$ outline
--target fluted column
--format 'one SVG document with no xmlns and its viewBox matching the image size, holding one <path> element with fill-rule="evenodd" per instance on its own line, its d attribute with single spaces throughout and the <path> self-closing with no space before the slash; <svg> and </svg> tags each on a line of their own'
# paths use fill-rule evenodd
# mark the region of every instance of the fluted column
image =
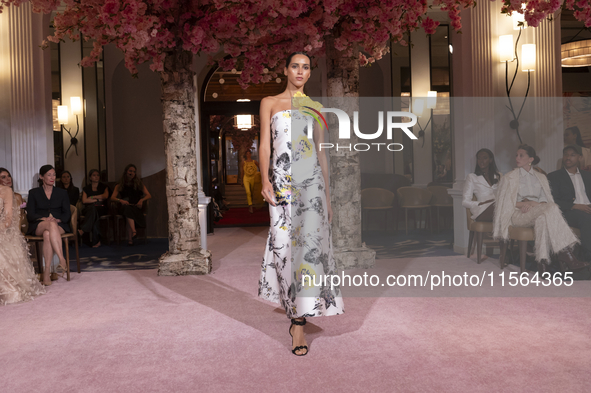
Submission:
<svg viewBox="0 0 591 393">
<path fill-rule="evenodd" d="M 36 186 L 35 178 L 40 166 L 49 163 L 53 164 L 53 135 L 51 119 L 51 100 L 49 52 L 42 51 L 39 46 L 47 32 L 44 25 L 48 20 L 45 16 L 32 13 L 30 3 L 25 3 L 18 7 L 6 7 L 0 17 L 2 34 L 0 34 L 3 57 L 0 73 L 2 80 L 1 103 L 4 108 L 3 115 L 8 114 L 8 118 L 2 118 L 3 131 L 10 130 L 10 147 L 11 163 L 10 168 L 13 177 L 15 191 L 26 194 L 30 188 Z"/>
<path fill-rule="evenodd" d="M 562 157 L 563 137 L 562 76 L 560 60 L 560 18 L 556 18 L 552 21 L 543 20 L 538 27 L 534 29 L 536 45 L 536 70 L 534 74 L 534 81 L 536 101 L 535 110 L 536 129 L 535 136 L 535 147 L 539 156 L 544 159 L 538 165 L 547 172 L 555 171 L 558 160 Z"/>
</svg>

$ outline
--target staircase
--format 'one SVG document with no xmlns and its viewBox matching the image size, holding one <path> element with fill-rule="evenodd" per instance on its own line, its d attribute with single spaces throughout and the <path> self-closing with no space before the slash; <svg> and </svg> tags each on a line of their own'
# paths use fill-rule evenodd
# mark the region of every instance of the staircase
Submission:
<svg viewBox="0 0 591 393">
<path fill-rule="evenodd" d="M 241 207 L 248 207 L 246 193 L 243 186 L 239 185 L 225 185 L 225 193 L 224 197 L 226 198 L 226 202 L 230 208 Z"/>
</svg>

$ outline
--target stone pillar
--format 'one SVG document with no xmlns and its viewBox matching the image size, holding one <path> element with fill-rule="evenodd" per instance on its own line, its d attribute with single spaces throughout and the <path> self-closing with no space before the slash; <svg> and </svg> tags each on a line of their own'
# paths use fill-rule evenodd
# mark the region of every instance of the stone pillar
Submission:
<svg viewBox="0 0 591 393">
<path fill-rule="evenodd" d="M 202 151 L 200 145 L 201 138 L 200 133 L 199 96 L 198 81 L 197 74 L 194 77 L 194 86 L 195 92 L 194 96 L 195 118 L 195 142 L 196 163 L 197 177 L 199 217 L 199 226 L 201 229 L 201 246 L 203 249 L 207 249 L 207 215 L 208 211 L 207 206 L 211 201 L 211 197 L 206 196 L 203 191 L 202 168 L 202 156 L 201 158 Z"/>
<path fill-rule="evenodd" d="M 4 145 L 2 149 L 6 153 L 5 164 L 12 173 L 15 191 L 27 196 L 30 189 L 37 186 L 36 180 L 38 171 L 41 166 L 48 163 L 54 164 L 51 105 L 50 52 L 39 49 L 39 45 L 48 34 L 49 18 L 32 12 L 31 3 L 24 3 L 19 7 L 5 7 L 0 17 L 0 136 L 5 143 L 10 143 L 10 146 Z"/>
<path fill-rule="evenodd" d="M 373 267 L 375 260 L 375 251 L 365 247 L 362 243 L 361 212 L 361 197 L 359 153 L 355 151 L 329 149 L 330 183 L 330 194 L 333 213 L 332 228 L 332 236 L 334 255 L 339 269 L 363 268 Z M 327 89 L 330 107 L 339 108 L 350 114 L 359 106 L 354 107 L 353 103 L 359 96 L 359 60 L 343 58 L 335 48 L 331 38 L 327 41 Z M 336 144 L 338 140 L 338 124 L 333 116 L 329 116 L 329 140 Z M 348 143 L 354 144 L 357 137 L 353 135 Z"/>
<path fill-rule="evenodd" d="M 201 247 L 200 225 L 198 203 L 197 168 L 195 146 L 195 97 L 194 72 L 192 68 L 193 54 L 181 50 L 169 54 L 164 61 L 164 69 L 161 73 L 163 118 L 166 158 L 166 188 L 168 212 L 169 251 L 160 257 L 158 275 L 189 275 L 210 273 L 212 268 L 211 252 Z"/>
</svg>

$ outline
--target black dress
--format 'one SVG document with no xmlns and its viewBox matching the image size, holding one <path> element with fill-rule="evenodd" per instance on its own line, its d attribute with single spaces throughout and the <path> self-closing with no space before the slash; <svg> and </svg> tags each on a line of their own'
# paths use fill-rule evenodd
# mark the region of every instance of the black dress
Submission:
<svg viewBox="0 0 591 393">
<path fill-rule="evenodd" d="M 79 188 L 76 187 L 72 185 L 68 189 L 64 188 L 61 182 L 57 182 L 56 186 L 59 188 L 65 189 L 68 193 L 69 201 L 71 205 L 76 206 L 78 201 L 80 198 L 80 193 Z"/>
<path fill-rule="evenodd" d="M 65 189 L 54 187 L 50 199 L 47 198 L 43 187 L 39 187 L 30 190 L 26 207 L 29 226 L 27 234 L 34 235 L 41 218 L 52 216 L 62 221 L 58 225 L 67 233 L 71 232 L 69 225 L 71 214 L 69 197 Z"/>
<path fill-rule="evenodd" d="M 80 228 L 83 232 L 92 234 L 91 246 L 97 244 L 100 240 L 100 224 L 99 220 L 100 216 L 106 215 L 108 211 L 105 200 L 104 200 L 93 203 L 85 204 L 82 213 L 83 218 Z M 92 190 L 92 185 L 88 185 L 82 189 L 83 191 L 89 198 L 93 196 L 102 195 L 105 191 L 107 187 L 104 184 L 98 183 L 96 192 Z"/>
<path fill-rule="evenodd" d="M 119 199 L 125 200 L 129 202 L 129 205 L 122 205 L 120 209 L 122 215 L 135 221 L 136 226 L 143 228 L 145 228 L 146 224 L 145 217 L 142 210 L 136 206 L 135 206 L 144 195 L 143 189 L 137 189 L 132 186 L 126 185 L 119 191 Z"/>
</svg>

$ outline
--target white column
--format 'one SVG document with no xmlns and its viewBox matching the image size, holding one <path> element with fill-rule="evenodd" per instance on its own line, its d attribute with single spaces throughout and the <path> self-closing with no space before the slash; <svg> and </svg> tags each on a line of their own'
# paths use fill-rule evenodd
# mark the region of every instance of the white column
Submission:
<svg viewBox="0 0 591 393">
<path fill-rule="evenodd" d="M 556 170 L 557 161 L 562 158 L 563 138 L 564 127 L 563 122 L 562 76 L 560 58 L 560 18 L 556 18 L 552 21 L 543 20 L 538 27 L 534 29 L 536 48 L 536 71 L 534 71 L 534 81 L 536 101 L 535 112 L 536 127 L 534 146 L 539 157 L 543 158 L 539 165 L 543 169 L 549 173 Z"/>
<path fill-rule="evenodd" d="M 53 135 L 51 118 L 51 97 L 50 72 L 49 51 L 43 51 L 38 47 L 48 34 L 49 20 L 41 15 L 33 14 L 30 3 L 24 3 L 19 7 L 6 7 L 0 17 L 0 105 L 1 116 L 0 126 L 2 130 L 3 141 L 10 141 L 10 146 L 3 145 L 3 149 L 12 158 L 8 169 L 12 171 L 15 191 L 27 196 L 29 189 L 37 186 L 36 176 L 40 167 L 45 164 L 54 164 L 53 149 Z"/>
<path fill-rule="evenodd" d="M 195 95 L 194 101 L 195 109 L 195 133 L 196 149 L 195 147 L 197 166 L 197 174 L 198 196 L 199 203 L 198 208 L 201 244 L 201 248 L 207 249 L 207 215 L 208 211 L 207 207 L 211 200 L 211 197 L 206 196 L 203 191 L 202 178 L 202 162 L 200 142 L 201 138 L 200 126 L 199 103 L 199 97 L 200 91 L 198 88 L 198 78 L 196 74 L 194 77 Z"/>
</svg>

